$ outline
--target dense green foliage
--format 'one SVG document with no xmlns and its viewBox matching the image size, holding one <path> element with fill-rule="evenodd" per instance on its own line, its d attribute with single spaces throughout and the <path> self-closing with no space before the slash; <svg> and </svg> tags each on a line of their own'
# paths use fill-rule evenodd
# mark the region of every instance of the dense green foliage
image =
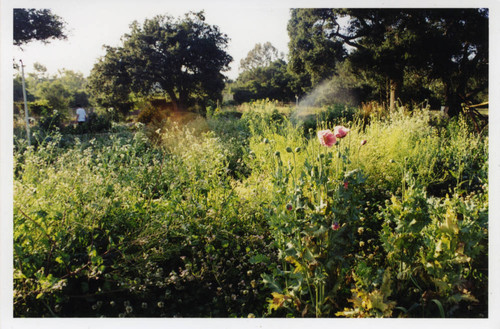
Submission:
<svg viewBox="0 0 500 329">
<path fill-rule="evenodd" d="M 265 67 L 270 65 L 275 61 L 279 60 L 283 60 L 284 55 L 279 53 L 278 49 L 277 49 L 269 42 L 263 43 L 265 44 L 257 43 L 253 49 L 248 52 L 247 57 L 243 58 L 240 62 L 240 71 L 244 72 L 252 70 L 261 67 Z"/>
<path fill-rule="evenodd" d="M 252 316 L 391 317 L 488 317 L 488 138 L 472 132 L 462 117 L 447 122 L 436 119 L 426 110 L 407 113 L 400 109 L 383 117 L 373 116 L 365 126 L 356 113 L 344 118 L 334 106 L 320 116 L 327 119 L 305 129 L 301 120 L 269 101 L 244 105 L 240 120 L 218 111 L 183 125 L 170 121 L 160 129 L 137 125 L 131 130 L 124 127 L 112 134 L 73 140 L 57 134 L 35 146 L 27 147 L 23 138 L 15 138 L 14 174 L 14 316 L 65 316 L 157 317 L 161 316 L 242 317 Z M 321 146 L 315 133 L 341 124 L 351 130 L 331 148 Z"/>
<path fill-rule="evenodd" d="M 284 102 L 288 102 L 295 101 L 295 95 L 293 87 L 294 78 L 288 71 L 286 62 L 282 60 L 276 60 L 265 66 L 260 66 L 246 71 L 240 74 L 235 82 L 228 86 L 233 94 L 234 101 L 239 104 L 261 99 L 267 99 L 278 100 Z"/>
<path fill-rule="evenodd" d="M 284 59 L 284 55 L 279 53 L 277 49 L 269 42 L 262 44 L 258 43 L 255 46 L 240 63 L 240 74 L 236 80 L 227 84 L 226 90 L 233 95 L 233 99 L 235 103 L 240 104 L 257 100 L 267 99 L 285 102 L 295 102 L 298 88 L 297 86 L 299 82 L 294 74 L 289 71 L 289 67 Z"/>
<path fill-rule="evenodd" d="M 387 9 L 293 9 L 288 28 L 290 39 L 290 69 L 311 83 L 303 86 L 306 91 L 337 74 L 337 65 L 345 61 L 349 62 L 358 81 L 369 85 L 379 92 L 371 97 L 380 102 L 387 101 L 393 109 L 398 97 L 405 103 L 412 101 L 419 102 L 432 97 L 439 98 L 442 104 L 450 108 L 450 114 L 455 115 L 461 111 L 461 103 L 478 101 L 477 94 L 488 89 L 488 9 Z"/>
<path fill-rule="evenodd" d="M 228 41 L 227 36 L 219 31 L 219 27 L 206 24 L 203 12 L 186 14 L 183 19 L 175 19 L 169 16 L 159 16 L 145 20 L 142 26 L 135 21 L 131 26 L 131 31 L 122 38 L 123 45 L 119 47 L 106 47 L 106 55 L 97 62 L 92 70 L 89 82 L 92 92 L 103 106 L 113 105 L 113 100 L 118 100 L 124 110 L 131 95 L 148 97 L 157 94 L 167 96 L 176 109 L 187 109 L 197 103 L 205 105 L 207 101 L 220 99 L 224 84 L 224 77 L 221 73 L 227 70 L 232 58 L 225 51 Z"/>
<path fill-rule="evenodd" d="M 56 75 L 48 75 L 45 66 L 35 62 L 34 67 L 35 71 L 27 75 L 25 79 L 27 95 L 28 106 L 31 115 L 37 117 L 49 115 L 56 111 L 69 115 L 68 110 L 74 108 L 78 105 L 86 107 L 90 105 L 89 96 L 86 91 L 87 81 L 83 74 L 69 70 L 60 70 Z M 14 106 L 16 111 L 21 111 L 23 108 L 23 100 L 22 91 L 21 76 L 18 72 L 14 79 Z"/>
<path fill-rule="evenodd" d="M 52 13 L 50 9 L 19 8 L 15 8 L 13 12 L 14 15 L 13 36 L 14 45 L 20 46 L 33 41 L 41 41 L 46 43 L 50 39 L 66 39 L 67 37 L 64 30 L 66 25 L 62 18 Z"/>
</svg>

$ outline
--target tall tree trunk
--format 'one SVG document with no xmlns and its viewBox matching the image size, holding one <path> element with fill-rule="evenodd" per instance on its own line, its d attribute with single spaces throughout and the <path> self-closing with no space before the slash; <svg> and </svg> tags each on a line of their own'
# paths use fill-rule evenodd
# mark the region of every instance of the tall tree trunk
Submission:
<svg viewBox="0 0 500 329">
<path fill-rule="evenodd" d="M 179 101 L 174 91 L 172 90 L 167 90 L 167 93 L 171 101 L 173 106 L 173 110 L 176 112 L 179 111 Z"/>
<path fill-rule="evenodd" d="M 189 105 L 188 102 L 188 92 L 187 92 L 183 89 L 181 89 L 179 93 L 179 103 L 178 105 L 180 110 L 187 110 Z"/>
<path fill-rule="evenodd" d="M 462 110 L 462 100 L 460 97 L 458 92 L 452 87 L 452 83 L 450 82 L 446 82 L 445 85 L 445 101 L 446 105 L 448 108 L 448 112 L 447 112 L 450 117 L 452 117 L 456 116 L 460 114 Z"/>
</svg>

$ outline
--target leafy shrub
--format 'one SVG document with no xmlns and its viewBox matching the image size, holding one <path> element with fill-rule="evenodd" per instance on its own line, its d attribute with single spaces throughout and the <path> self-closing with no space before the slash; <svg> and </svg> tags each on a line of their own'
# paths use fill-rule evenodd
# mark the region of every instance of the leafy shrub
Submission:
<svg viewBox="0 0 500 329">
<path fill-rule="evenodd" d="M 46 99 L 40 99 L 42 100 L 38 100 L 31 102 L 29 102 L 28 107 L 31 113 L 37 116 L 44 116 L 52 112 L 53 108 L 52 107 Z"/>
<path fill-rule="evenodd" d="M 428 317 L 443 316 L 450 317 L 460 308 L 459 304 L 465 301 L 471 304 L 468 309 L 469 316 L 487 315 L 487 308 L 479 303 L 479 296 L 483 301 L 486 297 L 486 273 L 479 269 L 488 267 L 485 252 L 487 244 L 487 194 L 465 200 L 456 195 L 443 201 L 433 198 L 427 198 L 426 193 L 411 183 L 401 200 L 393 198 L 382 214 L 385 221 L 380 236 L 384 250 L 387 254 L 387 264 L 393 277 L 394 293 L 406 316 L 412 313 L 407 310 L 413 306 L 414 312 L 422 310 L 424 316 Z M 475 280 L 470 277 L 473 272 L 477 276 Z"/>
</svg>

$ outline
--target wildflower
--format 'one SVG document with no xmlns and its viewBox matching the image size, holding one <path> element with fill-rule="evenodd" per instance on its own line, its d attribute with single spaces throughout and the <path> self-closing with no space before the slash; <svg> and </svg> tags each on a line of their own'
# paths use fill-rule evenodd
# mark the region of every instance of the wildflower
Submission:
<svg viewBox="0 0 500 329">
<path fill-rule="evenodd" d="M 349 186 L 348 181 L 345 181 L 343 185 L 344 185 L 344 189 L 347 190 L 348 188 L 348 184 Z"/>
<path fill-rule="evenodd" d="M 335 231 L 339 229 L 340 227 L 340 226 L 338 222 L 334 222 L 331 227 L 333 231 L 334 230 Z"/>
<path fill-rule="evenodd" d="M 321 145 L 329 147 L 333 146 L 337 141 L 335 136 L 334 133 L 330 132 L 332 131 L 328 129 L 326 130 L 322 130 L 320 132 L 319 130 L 317 134 Z"/>
<path fill-rule="evenodd" d="M 278 308 L 282 307 L 286 300 L 289 299 L 290 299 L 290 297 L 285 295 L 274 292 L 272 292 L 273 299 L 272 300 L 269 305 L 271 310 L 273 309 L 277 310 Z"/>
<path fill-rule="evenodd" d="M 361 146 L 365 145 L 367 142 L 367 140 L 365 139 L 361 141 Z"/>
<path fill-rule="evenodd" d="M 345 137 L 350 130 L 350 129 L 347 128 L 343 126 L 338 126 L 334 127 L 334 134 L 336 138 L 341 138 Z"/>
<path fill-rule="evenodd" d="M 290 203 L 289 202 L 286 206 L 286 209 L 289 211 L 291 211 L 293 208 L 292 204 Z"/>
</svg>

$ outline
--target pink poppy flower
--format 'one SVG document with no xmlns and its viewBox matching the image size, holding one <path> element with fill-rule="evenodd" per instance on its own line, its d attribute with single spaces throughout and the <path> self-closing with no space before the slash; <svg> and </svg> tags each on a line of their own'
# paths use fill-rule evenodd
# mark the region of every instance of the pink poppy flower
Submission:
<svg viewBox="0 0 500 329">
<path fill-rule="evenodd" d="M 321 145 L 329 147 L 333 146 L 337 141 L 335 136 L 334 133 L 330 132 L 332 131 L 328 129 L 327 130 L 323 130 L 319 131 L 318 132 L 317 134 Z"/>
<path fill-rule="evenodd" d="M 341 138 L 345 137 L 350 130 L 350 129 L 347 128 L 343 126 L 338 126 L 334 127 L 334 134 L 336 138 Z"/>
<path fill-rule="evenodd" d="M 339 229 L 340 227 L 340 226 L 338 222 L 334 222 L 331 227 L 333 231 L 334 230 L 335 231 Z"/>
</svg>

